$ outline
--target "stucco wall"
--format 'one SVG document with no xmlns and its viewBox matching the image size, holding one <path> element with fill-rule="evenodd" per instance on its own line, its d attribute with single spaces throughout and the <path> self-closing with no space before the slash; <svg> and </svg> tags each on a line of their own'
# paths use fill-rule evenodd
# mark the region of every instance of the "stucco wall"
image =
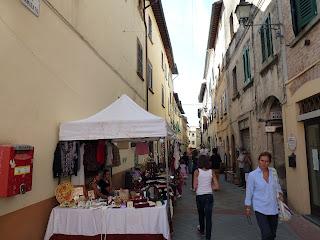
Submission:
<svg viewBox="0 0 320 240">
<path fill-rule="evenodd" d="M 119 66 L 128 62 L 136 62 L 136 34 L 131 33 L 120 39 L 118 44 L 108 45 L 108 32 L 99 37 L 92 37 L 100 34 L 89 32 L 90 25 L 84 23 L 86 18 L 82 19 L 83 25 L 79 23 L 78 27 L 88 30 L 87 35 L 96 39 L 91 39 L 97 48 L 106 50 L 100 55 L 94 51 L 90 45 L 60 19 L 45 3 L 41 2 L 40 18 L 36 17 L 17 0 L 3 0 L 0 5 L 1 20 L 0 25 L 1 46 L 0 67 L 2 78 L 0 82 L 1 93 L 0 98 L 1 124 L 0 143 L 30 144 L 34 146 L 35 150 L 32 191 L 25 194 L 13 197 L 0 199 L 0 216 L 5 214 L 52 197 L 57 184 L 52 175 L 52 166 L 53 154 L 58 138 L 58 131 L 59 123 L 87 117 L 106 107 L 124 93 L 128 95 L 144 108 L 144 82 L 135 78 L 135 69 Z M 125 11 L 118 5 L 107 6 L 98 4 L 94 9 L 90 4 L 82 14 L 86 13 L 90 16 L 103 14 L 100 9 L 108 11 Z M 134 22 L 131 17 L 127 16 L 129 23 Z M 123 171 L 122 167 L 113 171 L 116 172 Z M 114 55 L 115 63 L 110 60 L 112 55 Z M 106 44 L 102 47 L 103 38 L 105 38 Z M 127 164 L 122 166 L 126 169 L 131 164 Z M 107 1 L 95 1 L 102 4 Z M 138 27 L 143 32 L 143 25 Z M 120 33 L 114 38 L 120 38 Z M 125 45 L 130 45 L 133 50 L 127 50 L 131 47 Z M 104 16 L 111 16 L 104 13 Z M 105 24 L 104 28 L 109 29 Z M 122 50 L 122 45 L 126 46 Z"/>
</svg>

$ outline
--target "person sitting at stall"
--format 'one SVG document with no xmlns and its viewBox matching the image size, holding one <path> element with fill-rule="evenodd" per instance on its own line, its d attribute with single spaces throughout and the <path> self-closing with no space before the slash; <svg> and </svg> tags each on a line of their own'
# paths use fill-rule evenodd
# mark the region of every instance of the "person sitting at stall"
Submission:
<svg viewBox="0 0 320 240">
<path fill-rule="evenodd" d="M 108 185 L 104 179 L 104 173 L 103 171 L 99 171 L 95 176 L 91 184 L 91 186 L 94 191 L 95 197 L 98 198 L 102 198 L 107 199 L 109 195 L 108 186 L 109 188 L 110 186 L 110 184 Z"/>
<path fill-rule="evenodd" d="M 111 174 L 109 170 L 107 169 L 103 171 L 103 176 L 98 183 L 98 184 L 100 187 L 103 194 L 108 196 L 112 195 L 112 187 Z"/>
</svg>

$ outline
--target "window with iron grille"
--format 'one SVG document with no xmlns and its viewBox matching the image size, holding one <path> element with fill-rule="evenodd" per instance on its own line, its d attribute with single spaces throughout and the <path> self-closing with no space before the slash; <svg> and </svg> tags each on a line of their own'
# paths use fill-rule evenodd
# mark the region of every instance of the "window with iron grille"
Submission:
<svg viewBox="0 0 320 240">
<path fill-rule="evenodd" d="M 272 33 L 271 30 L 271 20 L 270 15 L 269 15 L 260 29 L 261 50 L 262 52 L 262 62 L 265 62 L 269 57 L 273 55 Z"/>
<path fill-rule="evenodd" d="M 153 72 L 152 63 L 151 65 L 150 61 L 148 61 L 147 68 L 147 79 L 148 87 L 151 91 L 153 88 Z"/>
<path fill-rule="evenodd" d="M 316 0 L 291 0 L 291 7 L 292 17 L 293 29 L 296 35 L 317 15 L 317 7 Z"/>
<path fill-rule="evenodd" d="M 143 77 L 143 52 L 141 44 L 139 40 L 137 40 L 137 73 L 142 79 Z"/>
<path fill-rule="evenodd" d="M 299 102 L 298 103 L 300 111 L 300 114 L 303 114 L 315 111 L 320 109 L 320 93 L 315 95 L 314 95 L 310 97 Z"/>
<path fill-rule="evenodd" d="M 152 22 L 150 16 L 148 18 L 148 36 L 152 43 Z"/>
</svg>

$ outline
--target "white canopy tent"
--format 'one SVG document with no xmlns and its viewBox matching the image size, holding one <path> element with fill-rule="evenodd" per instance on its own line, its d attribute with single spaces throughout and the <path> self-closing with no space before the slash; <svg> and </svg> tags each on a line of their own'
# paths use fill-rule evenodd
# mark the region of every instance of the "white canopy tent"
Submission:
<svg viewBox="0 0 320 240">
<path fill-rule="evenodd" d="M 85 119 L 61 123 L 60 127 L 59 136 L 59 141 L 86 140 L 97 140 L 101 139 L 120 140 L 147 140 L 152 141 L 154 140 L 165 139 L 165 157 L 167 181 L 167 189 L 169 189 L 169 180 L 168 173 L 169 175 L 168 162 L 168 143 L 167 141 L 168 137 L 173 137 L 173 132 L 167 123 L 165 119 L 152 114 L 142 108 L 126 95 L 122 95 L 120 98 L 106 108 L 95 114 Z M 169 198 L 169 190 L 168 192 L 168 200 Z"/>
<path fill-rule="evenodd" d="M 92 116 L 85 119 L 62 123 L 60 126 L 59 139 L 60 141 L 79 140 L 118 139 L 130 139 L 153 138 L 163 138 L 174 135 L 173 134 L 165 119 L 152 114 L 142 108 L 126 95 L 122 95 L 122 96 L 106 108 Z"/>
</svg>

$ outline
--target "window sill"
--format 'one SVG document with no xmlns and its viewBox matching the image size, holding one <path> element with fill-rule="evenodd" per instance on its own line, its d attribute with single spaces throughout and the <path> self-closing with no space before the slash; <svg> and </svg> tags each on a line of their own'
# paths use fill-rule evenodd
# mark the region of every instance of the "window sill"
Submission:
<svg viewBox="0 0 320 240">
<path fill-rule="evenodd" d="M 309 32 L 318 22 L 319 24 L 320 19 L 320 17 L 318 14 L 317 17 L 316 17 L 307 24 L 296 36 L 292 41 L 293 42 L 289 43 L 289 47 L 292 48 Z"/>
<path fill-rule="evenodd" d="M 144 79 L 142 75 L 138 72 L 136 72 L 139 78 L 143 81 L 144 81 Z"/>
<path fill-rule="evenodd" d="M 276 54 L 271 56 L 264 62 L 263 63 L 260 71 L 260 75 L 262 75 L 266 73 L 270 68 L 272 66 L 277 63 L 279 58 L 278 55 L 279 54 Z"/>
<path fill-rule="evenodd" d="M 148 88 L 151 93 L 154 94 L 154 93 L 152 89 L 153 88 Z"/>
<path fill-rule="evenodd" d="M 237 92 L 233 94 L 232 101 L 233 101 L 239 98 L 240 96 L 239 92 L 237 90 Z"/>
<path fill-rule="evenodd" d="M 245 91 L 251 87 L 252 85 L 253 87 L 253 78 L 251 78 L 251 81 L 247 83 L 246 84 L 243 88 L 243 91 Z"/>
</svg>

